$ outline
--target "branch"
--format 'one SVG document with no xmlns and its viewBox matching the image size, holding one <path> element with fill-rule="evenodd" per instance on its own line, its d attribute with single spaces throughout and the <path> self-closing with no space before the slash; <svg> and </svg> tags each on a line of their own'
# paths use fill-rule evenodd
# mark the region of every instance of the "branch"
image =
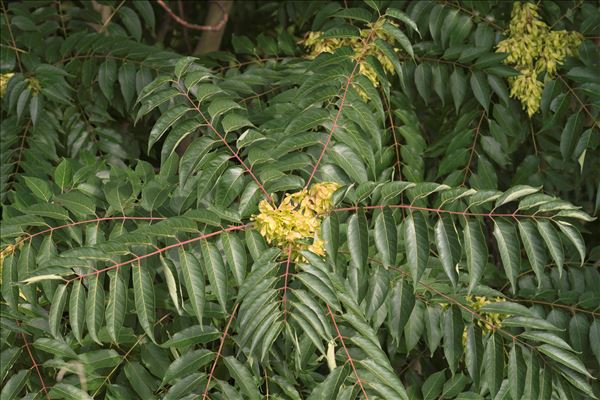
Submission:
<svg viewBox="0 0 600 400">
<path fill-rule="evenodd" d="M 357 381 L 357 383 L 365 397 L 366 400 L 370 399 L 369 398 L 362 383 L 355 366 L 354 361 L 349 352 L 346 346 L 340 331 L 336 322 L 335 318 L 329 305 L 327 304 L 328 313 L 330 316 L 337 334 L 336 339 L 339 339 L 346 354 L 348 360 L 351 366 Z"/>
<path fill-rule="evenodd" d="M 79 225 L 91 223 L 95 223 L 104 221 L 125 220 L 144 220 L 148 221 L 163 220 L 167 219 L 163 217 L 138 217 L 118 216 L 115 217 L 106 217 L 98 218 L 87 220 L 74 222 L 62 225 L 55 227 L 51 227 L 42 231 L 32 234 L 26 236 L 17 242 L 14 246 L 19 246 L 19 245 L 40 235 L 43 235 L 54 231 Z"/>
<path fill-rule="evenodd" d="M 20 332 L 25 347 L 30 359 L 32 363 L 32 367 L 36 370 L 38 377 L 42 386 L 42 390 L 44 393 L 46 398 L 50 398 L 48 393 L 48 389 L 46 385 L 40 370 L 39 368 L 40 364 L 37 363 L 30 348 L 29 343 L 24 333 Z M 17 325 L 21 325 L 20 324 L 17 320 Z"/>
<path fill-rule="evenodd" d="M 221 355 L 225 340 L 232 321 L 237 311 L 239 304 L 235 304 L 230 317 L 226 325 L 225 329 L 221 338 L 218 350 L 210 371 L 205 389 L 202 395 L 202 400 L 208 398 L 208 392 L 211 380 L 212 380 L 216 366 Z"/>
<path fill-rule="evenodd" d="M 222 233 L 231 231 L 242 230 L 250 226 L 250 224 L 231 226 L 225 229 L 200 236 L 173 244 L 156 250 L 150 253 L 135 257 L 129 260 L 111 265 L 111 266 L 88 273 L 79 275 L 71 279 L 66 280 L 67 284 L 78 279 L 80 280 L 86 277 L 96 275 L 130 264 L 155 255 L 163 253 L 171 249 L 175 248 L 211 237 L 216 236 Z"/>
<path fill-rule="evenodd" d="M 223 8 L 218 1 L 216 2 L 223 12 L 222 19 L 215 25 L 199 25 L 188 22 L 174 13 L 163 0 L 156 0 L 159 5 L 166 11 L 169 16 L 179 24 L 184 27 L 189 29 L 203 31 L 217 31 L 222 29 L 228 20 L 228 14 Z"/>
<path fill-rule="evenodd" d="M 386 205 L 356 206 L 339 208 L 331 210 L 335 212 L 352 211 L 356 211 L 360 208 L 365 209 L 382 209 L 386 207 L 393 208 L 407 209 L 419 211 L 423 211 L 456 215 L 469 216 L 478 216 L 492 218 L 498 218 L 502 217 L 513 218 L 536 218 L 551 219 L 552 217 L 528 215 L 529 214 L 503 213 L 475 213 L 463 211 L 454 211 L 437 208 L 432 208 L 422 207 L 404 204 L 397 205 Z"/>
<path fill-rule="evenodd" d="M 262 184 L 250 169 L 239 156 L 237 151 L 234 151 L 227 141 L 224 136 L 220 134 L 214 126 L 200 109 L 200 108 L 191 98 L 188 93 L 182 92 L 180 89 L 180 94 L 187 98 L 194 108 L 204 120 L 206 125 L 225 145 L 231 153 L 248 173 L 257 184 L 259 188 L 266 196 L 270 203 L 274 204 L 273 200 Z"/>
<path fill-rule="evenodd" d="M 341 97 L 341 101 L 337 112 L 325 143 L 318 159 L 314 166 L 310 176 L 304 188 L 308 188 L 327 149 L 334 132 L 338 126 L 337 124 L 345 105 L 348 91 L 353 81 L 362 59 L 368 49 L 368 45 L 374 35 L 373 29 L 365 41 L 363 49 L 357 58 L 353 69 L 351 73 L 348 77 L 343 91 Z"/>
<path fill-rule="evenodd" d="M 470 151 L 469 159 L 466 166 L 465 167 L 465 172 L 462 184 L 463 187 L 467 181 L 468 173 L 472 172 L 471 167 L 471 165 L 475 151 L 476 146 L 478 137 L 480 133 L 482 123 L 486 114 L 485 115 L 485 111 L 483 111 L 480 119 L 475 129 L 475 135 L 471 146 Z"/>
</svg>

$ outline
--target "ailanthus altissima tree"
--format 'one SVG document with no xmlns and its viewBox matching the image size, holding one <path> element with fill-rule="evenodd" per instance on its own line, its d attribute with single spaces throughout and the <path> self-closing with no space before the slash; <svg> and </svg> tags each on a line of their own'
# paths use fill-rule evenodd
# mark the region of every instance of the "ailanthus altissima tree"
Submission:
<svg viewBox="0 0 600 400">
<path fill-rule="evenodd" d="M 170 1 L 54 1 L 2 2 L 0 62 L 1 114 L 1 366 L 2 399 L 406 399 L 597 399 L 600 395 L 600 231 L 595 216 L 600 208 L 600 123 L 600 8 L 592 1 L 539 2 L 443 1 L 235 2 L 213 27 L 190 22 L 205 13 L 208 4 Z M 227 26 L 222 51 L 192 56 L 199 31 L 217 31 Z"/>
</svg>

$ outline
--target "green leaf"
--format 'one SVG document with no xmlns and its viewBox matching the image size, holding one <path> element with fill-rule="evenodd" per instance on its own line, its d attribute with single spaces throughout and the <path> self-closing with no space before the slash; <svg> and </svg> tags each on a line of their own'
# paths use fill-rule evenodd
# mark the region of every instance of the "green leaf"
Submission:
<svg viewBox="0 0 600 400">
<path fill-rule="evenodd" d="M 360 271 L 366 267 L 368 256 L 368 242 L 369 244 L 367 219 L 364 210 L 360 209 L 353 215 L 352 215 L 348 223 L 348 245 L 351 257 L 351 261 Z"/>
<path fill-rule="evenodd" d="M 546 355 L 553 360 L 570 368 L 590 378 L 595 379 L 588 371 L 582 361 L 573 354 L 560 348 L 553 346 L 549 344 L 543 344 L 538 346 L 538 350 L 542 353 Z"/>
<path fill-rule="evenodd" d="M 571 352 L 575 352 L 571 346 L 564 340 L 560 337 L 553 333 L 544 331 L 533 331 L 529 330 L 529 331 L 522 332 L 519 336 L 523 338 L 539 342 L 550 344 L 556 347 L 562 348 Z"/>
<path fill-rule="evenodd" d="M 193 311 L 199 322 L 201 325 L 204 310 L 205 298 L 205 289 L 204 276 L 200 264 L 194 255 L 186 252 L 182 248 L 179 251 L 179 258 L 181 270 L 187 293 L 191 303 Z"/>
<path fill-rule="evenodd" d="M 139 262 L 138 264 L 133 266 L 132 271 L 132 275 L 134 296 L 136 313 L 139 321 L 144 331 L 153 342 L 156 342 L 154 335 L 154 327 L 156 319 L 155 310 L 155 300 L 154 283 L 148 272 Z"/>
<path fill-rule="evenodd" d="M 136 67 L 132 63 L 124 62 L 119 69 L 118 78 L 119 84 L 123 98 L 128 109 L 130 109 L 133 101 L 136 94 L 135 83 Z"/>
<path fill-rule="evenodd" d="M 470 85 L 474 95 L 477 100 L 486 111 L 486 113 L 488 112 L 491 95 L 491 90 L 483 72 L 479 71 L 473 71 L 470 80 Z"/>
<path fill-rule="evenodd" d="M 234 357 L 232 356 L 222 357 L 225 365 L 236 383 L 249 398 L 259 400 L 261 396 L 260 392 L 259 392 L 250 372 L 246 366 L 245 366 Z"/>
<path fill-rule="evenodd" d="M 137 14 L 131 8 L 124 6 L 119 11 L 119 15 L 124 25 L 127 30 L 136 41 L 140 41 L 142 36 L 142 27 L 141 22 Z"/>
<path fill-rule="evenodd" d="M 457 307 L 450 307 L 445 311 L 443 325 L 444 323 L 444 354 L 453 376 L 463 353 L 463 348 L 462 341 L 464 329 L 464 324 L 461 312 Z"/>
<path fill-rule="evenodd" d="M 183 329 L 174 334 L 171 338 L 162 344 L 161 347 L 166 348 L 186 348 L 189 346 L 197 344 L 205 344 L 220 338 L 221 334 L 216 328 L 209 326 L 194 325 Z"/>
<path fill-rule="evenodd" d="M 508 364 L 508 380 L 511 397 L 515 399 L 521 399 L 523 394 L 526 377 L 526 365 L 522 355 L 520 347 L 514 342 L 509 353 Z"/>
<path fill-rule="evenodd" d="M 411 43 L 407 36 L 399 29 L 391 24 L 386 22 L 383 26 L 383 30 L 384 30 L 395 39 L 406 52 L 409 55 L 414 58 L 414 51 Z"/>
<path fill-rule="evenodd" d="M 466 252 L 467 266 L 469 273 L 469 292 L 471 292 L 478 284 L 483 274 L 488 258 L 488 252 L 483 233 L 479 221 L 471 219 L 466 222 L 463 232 L 465 252 Z"/>
<path fill-rule="evenodd" d="M 453 286 L 456 287 L 457 283 L 457 265 L 460 259 L 460 255 L 461 249 L 456 230 L 452 218 L 446 215 L 441 215 L 434 228 L 436 246 L 438 250 L 440 263 L 441 262 L 445 272 Z"/>
<path fill-rule="evenodd" d="M 536 193 L 540 191 L 541 187 L 533 187 L 526 185 L 518 185 L 512 187 L 497 198 L 494 208 L 497 208 L 505 204 L 519 199 L 526 196 Z"/>
<path fill-rule="evenodd" d="M 188 106 L 179 105 L 170 109 L 162 115 L 155 124 L 152 129 L 150 133 L 148 144 L 148 153 L 152 147 L 162 136 L 169 128 L 186 114 L 190 109 Z"/>
<path fill-rule="evenodd" d="M 105 293 L 103 287 L 104 275 L 99 274 L 95 274 L 87 279 L 88 293 L 86 303 L 86 309 L 85 313 L 86 323 L 90 336 L 95 343 L 102 344 L 98 337 L 98 333 L 104 321 L 104 317 L 105 303 L 104 305 Z"/>
<path fill-rule="evenodd" d="M 514 225 L 503 219 L 494 219 L 494 229 L 493 234 L 496 240 L 505 273 L 511 284 L 513 294 L 516 293 L 517 287 L 516 283 L 520 269 L 520 261 L 521 261 L 519 241 Z"/>
<path fill-rule="evenodd" d="M 27 186 L 31 191 L 33 195 L 40 199 L 44 202 L 48 202 L 52 199 L 53 195 L 51 187 L 49 183 L 39 178 L 23 176 L 24 181 Z"/>
<path fill-rule="evenodd" d="M 216 99 L 210 104 L 208 108 L 208 112 L 212 120 L 225 113 L 231 110 L 236 109 L 244 109 L 239 104 L 229 99 Z"/>
<path fill-rule="evenodd" d="M 110 280 L 107 305 L 106 310 L 106 325 L 109 336 L 114 343 L 119 343 L 119 334 L 122 327 L 127 309 L 127 288 L 123 280 L 123 273 L 117 270 L 114 274 L 110 275 Z"/>
<path fill-rule="evenodd" d="M 50 333 L 53 337 L 57 339 L 61 338 L 61 332 L 60 334 L 62 316 L 65 306 L 67 298 L 67 285 L 59 285 L 55 291 L 52 300 L 49 313 L 49 321 Z"/>
<path fill-rule="evenodd" d="M 484 304 L 480 309 L 482 311 L 487 313 L 491 313 L 513 315 L 521 316 L 526 317 L 535 317 L 534 313 L 526 307 L 521 304 L 508 301 L 496 301 L 496 302 Z"/>
<path fill-rule="evenodd" d="M 401 334 L 413 310 L 415 303 L 415 297 L 413 288 L 409 281 L 402 279 L 400 279 L 393 287 L 388 298 L 388 321 L 390 328 L 390 332 L 395 341 L 399 343 Z"/>
<path fill-rule="evenodd" d="M 578 314 L 574 314 L 569 323 L 569 330 L 568 328 L 570 342 L 578 353 L 582 353 L 586 351 L 590 348 L 590 343 L 588 340 L 588 335 L 590 328 L 590 324 L 586 316 L 580 313 L 576 313 Z"/>
<path fill-rule="evenodd" d="M 4 400 L 11 400 L 19 398 L 19 394 L 25 386 L 28 380 L 29 376 L 29 371 L 24 369 L 19 371 L 10 378 L 3 387 L 0 393 L 0 397 Z"/>
<path fill-rule="evenodd" d="M 227 273 L 220 253 L 214 245 L 205 240 L 200 243 L 200 245 L 206 269 L 207 274 L 211 287 L 211 291 L 216 297 L 222 308 L 223 312 L 227 313 Z"/>
<path fill-rule="evenodd" d="M 247 257 L 245 248 L 238 235 L 234 233 L 224 232 L 220 236 L 227 263 L 232 270 L 232 272 L 238 286 L 239 286 L 243 283 L 246 276 L 247 266 Z"/>
<path fill-rule="evenodd" d="M 169 366 L 162 380 L 162 384 L 170 383 L 179 378 L 184 377 L 198 370 L 215 359 L 215 354 L 208 350 L 204 349 L 192 350 L 194 351 L 187 352 L 180 357 L 175 359 Z"/>
<path fill-rule="evenodd" d="M 538 230 L 546 245 L 549 250 L 551 255 L 559 269 L 559 274 L 562 275 L 563 266 L 564 262 L 564 254 L 561 240 L 556 230 L 552 225 L 550 221 L 541 219 L 536 221 Z"/>
<path fill-rule="evenodd" d="M 340 234 L 339 219 L 336 213 L 332 213 L 325 218 L 321 224 L 321 236 L 325 243 L 325 249 L 328 257 L 332 262 L 333 265 L 336 265 L 337 255 L 340 243 Z"/>
<path fill-rule="evenodd" d="M 385 15 L 389 16 L 402 22 L 408 26 L 413 30 L 419 34 L 419 36 L 421 36 L 421 32 L 420 34 L 417 24 L 408 16 L 403 12 L 395 8 L 389 7 L 386 10 L 386 11 Z"/>
<path fill-rule="evenodd" d="M 562 232 L 570 241 L 574 245 L 580 255 L 581 267 L 585 260 L 586 249 L 585 248 L 585 243 L 582 238 L 581 233 L 570 224 L 566 222 L 562 221 L 558 221 L 557 225 Z"/>
<path fill-rule="evenodd" d="M 114 84 L 117 79 L 117 68 L 116 61 L 112 58 L 108 58 L 100 65 L 98 75 L 98 83 L 102 92 L 108 101 L 110 101 L 113 99 L 114 89 Z"/>
<path fill-rule="evenodd" d="M 43 351 L 50 354 L 54 354 L 58 356 L 63 358 L 67 358 L 76 359 L 77 355 L 73 349 L 66 343 L 61 340 L 58 340 L 46 338 L 40 338 L 36 339 L 33 345 L 36 349 Z"/>
<path fill-rule="evenodd" d="M 374 234 L 375 244 L 382 258 L 383 264 L 387 267 L 395 265 L 397 249 L 397 236 L 396 223 L 391 209 L 386 207 L 379 214 L 375 221 L 375 230 Z"/>
<path fill-rule="evenodd" d="M 73 282 L 73 287 L 71 290 L 69 302 L 69 321 L 74 335 L 78 342 L 82 343 L 83 334 L 86 311 L 86 289 L 79 279 Z"/>
<path fill-rule="evenodd" d="M 389 275 L 386 269 L 382 268 L 378 268 L 374 273 L 369 280 L 369 286 L 366 298 L 367 300 L 367 304 L 366 315 L 367 319 L 371 319 L 372 317 L 383 304 L 387 296 L 389 287 Z"/>
<path fill-rule="evenodd" d="M 577 112 L 569 117 L 565 126 L 562 132 L 560 142 L 560 150 L 563 160 L 567 160 L 572 158 L 575 147 L 583 126 L 584 122 L 585 116 L 583 112 Z"/>
<path fill-rule="evenodd" d="M 425 323 L 425 307 L 422 301 L 416 301 L 411 313 L 405 326 L 404 331 L 405 342 L 407 350 L 409 353 L 419 341 L 424 331 Z"/>
<path fill-rule="evenodd" d="M 452 398 L 456 396 L 463 391 L 467 384 L 468 384 L 469 380 L 465 375 L 461 373 L 457 373 L 444 383 L 442 394 L 442 398 Z"/>
<path fill-rule="evenodd" d="M 513 317 L 505 318 L 502 322 L 503 326 L 508 326 L 522 327 L 534 329 L 549 330 L 559 331 L 562 330 L 551 323 L 543 319 L 535 317 L 511 316 Z"/>
<path fill-rule="evenodd" d="M 459 110 L 463 102 L 466 94 L 467 86 L 466 78 L 461 68 L 455 68 L 453 72 L 450 76 L 450 89 L 455 107 L 457 115 Z"/>
<path fill-rule="evenodd" d="M 407 260 L 411 273 L 414 287 L 416 287 L 424 271 L 428 264 L 429 254 L 429 243 L 428 230 L 426 218 L 422 212 L 411 212 L 406 217 L 404 221 L 404 241 Z"/>
<path fill-rule="evenodd" d="M 546 261 L 546 253 L 536 227 L 531 221 L 526 220 L 524 221 L 518 221 L 519 232 L 528 258 L 532 268 L 537 276 L 538 282 L 538 287 L 541 285 L 544 273 L 544 269 Z"/>
<path fill-rule="evenodd" d="M 72 184 L 73 175 L 72 164 L 70 160 L 65 158 L 59 164 L 56 168 L 54 172 L 54 181 L 59 187 L 62 193 Z"/>
<path fill-rule="evenodd" d="M 600 340 L 600 320 L 598 319 L 594 319 L 591 324 L 590 326 L 589 333 L 589 342 L 592 343 L 598 343 L 598 340 Z M 600 363 L 600 349 L 596 346 L 592 346 L 592 351 L 597 361 L 599 365 Z"/>
<path fill-rule="evenodd" d="M 421 389 L 423 396 L 423 400 L 434 400 L 438 398 L 442 392 L 442 389 L 446 380 L 445 373 L 445 369 L 437 372 L 430 375 L 425 381 Z"/>
<path fill-rule="evenodd" d="M 539 392 L 539 365 L 538 356 L 535 351 L 527 351 L 524 355 L 524 361 L 526 368 L 525 380 L 523 389 L 522 399 L 527 400 L 537 400 Z"/>
<path fill-rule="evenodd" d="M 233 131 L 238 130 L 244 127 L 250 126 L 254 126 L 247 118 L 239 114 L 235 113 L 228 113 L 223 119 L 222 124 L 224 131 L 226 134 Z"/>
<path fill-rule="evenodd" d="M 502 339 L 499 333 L 492 333 L 488 338 L 484 354 L 484 377 L 493 398 L 496 395 L 500 389 L 504 375 L 504 359 Z"/>
<path fill-rule="evenodd" d="M 465 360 L 468 373 L 476 386 L 479 385 L 484 352 L 481 335 L 481 330 L 473 324 L 470 324 L 466 330 Z"/>
<path fill-rule="evenodd" d="M 357 154 L 348 146 L 344 144 L 337 144 L 331 148 L 331 155 L 334 161 L 357 183 L 362 183 L 368 180 L 367 172 L 363 162 Z"/>
</svg>

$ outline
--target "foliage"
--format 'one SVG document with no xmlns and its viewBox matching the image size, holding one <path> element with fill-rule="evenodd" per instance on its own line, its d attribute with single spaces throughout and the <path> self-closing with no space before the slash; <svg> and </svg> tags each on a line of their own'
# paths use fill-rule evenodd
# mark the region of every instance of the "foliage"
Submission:
<svg viewBox="0 0 600 400">
<path fill-rule="evenodd" d="M 174 28 L 171 40 L 160 41 L 155 29 L 166 19 L 150 1 L 119 2 L 39 1 L 2 3 L 0 70 L 3 75 L 1 140 L 2 246 L 1 362 L 2 398 L 212 399 L 579 399 L 600 397 L 600 281 L 597 213 L 600 208 L 599 99 L 599 6 L 589 1 L 540 2 L 538 13 L 548 31 L 579 32 L 583 39 L 575 52 L 533 77 L 544 85 L 536 112 L 525 112 L 509 92 L 509 81 L 522 76 L 498 47 L 510 34 L 512 3 L 463 1 L 265 2 L 247 15 L 239 13 L 241 32 L 256 32 L 263 20 L 280 22 L 249 38 L 234 29 L 226 51 L 195 57 L 182 55 L 183 28 Z"/>
</svg>

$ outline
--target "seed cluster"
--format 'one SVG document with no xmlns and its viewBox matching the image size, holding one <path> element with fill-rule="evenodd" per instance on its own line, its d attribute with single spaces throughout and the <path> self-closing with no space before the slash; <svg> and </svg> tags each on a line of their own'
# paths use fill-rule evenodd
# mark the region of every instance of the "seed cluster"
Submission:
<svg viewBox="0 0 600 400">
<path fill-rule="evenodd" d="M 274 207 L 263 199 L 259 204 L 259 214 L 252 217 L 259 232 L 268 242 L 286 251 L 291 248 L 293 259 L 297 260 L 301 259 L 300 252 L 306 250 L 322 256 L 324 255 L 324 242 L 320 239 L 319 234 L 322 217 L 333 208 L 332 195 L 341 186 L 333 182 L 325 182 L 312 185 L 310 189 L 304 189 L 298 192 L 286 195 L 278 207 Z"/>
<path fill-rule="evenodd" d="M 524 109 L 530 117 L 539 110 L 544 83 L 537 78 L 546 72 L 549 77 L 556 74 L 558 65 L 561 65 L 565 57 L 575 54 L 583 38 L 579 32 L 554 31 L 540 18 L 537 5 L 533 3 L 514 2 L 509 29 L 509 37 L 497 44 L 497 51 L 508 53 L 505 63 L 511 64 L 520 72 L 519 76 L 508 78 L 511 86 L 511 96 L 520 100 Z"/>
<path fill-rule="evenodd" d="M 466 296 L 467 303 L 469 307 L 480 315 L 482 319 L 477 321 L 477 324 L 485 331 L 491 331 L 501 327 L 502 320 L 510 315 L 494 313 L 481 312 L 481 308 L 487 304 L 501 302 L 506 300 L 497 296 L 494 301 L 490 301 L 487 297 L 483 296 L 472 296 L 468 295 L 470 296 Z"/>
<path fill-rule="evenodd" d="M 14 74 L 15 73 L 2 73 L 4 74 L 0 74 L 0 98 L 2 98 L 3 97 L 6 90 L 7 85 L 9 81 Z"/>
</svg>

